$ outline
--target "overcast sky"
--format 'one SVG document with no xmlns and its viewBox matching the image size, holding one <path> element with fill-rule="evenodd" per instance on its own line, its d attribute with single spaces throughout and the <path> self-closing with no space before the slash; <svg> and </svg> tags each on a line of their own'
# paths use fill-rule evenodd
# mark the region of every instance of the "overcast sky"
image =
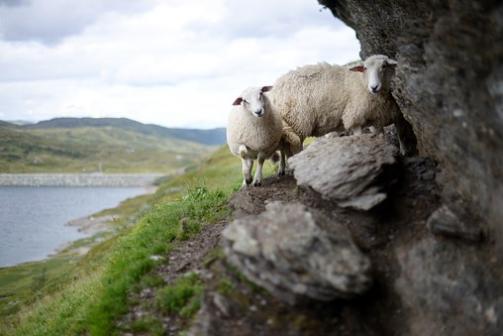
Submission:
<svg viewBox="0 0 503 336">
<path fill-rule="evenodd" d="M 232 101 L 247 86 L 272 84 L 278 76 L 300 65 L 324 61 L 341 64 L 358 59 L 359 45 L 354 32 L 337 20 L 314 0 L 256 0 L 252 1 L 220 0 L 0 0 L 0 119 L 37 121 L 61 116 L 126 117 L 140 121 L 174 127 L 208 128 L 225 125 Z"/>
</svg>

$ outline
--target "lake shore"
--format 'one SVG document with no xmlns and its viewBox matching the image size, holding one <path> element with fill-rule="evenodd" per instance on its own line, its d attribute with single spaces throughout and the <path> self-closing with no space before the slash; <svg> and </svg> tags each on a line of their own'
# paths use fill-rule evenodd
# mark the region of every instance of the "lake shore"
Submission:
<svg viewBox="0 0 503 336">
<path fill-rule="evenodd" d="M 56 174 L 52 173 L 36 173 L 10 174 L 2 173 L 0 176 L 0 186 L 25 186 L 36 187 L 40 186 L 63 187 L 137 187 L 152 186 L 156 180 L 166 175 L 161 173 L 139 174 L 113 174 L 93 173 L 83 174 L 61 173 Z"/>
</svg>

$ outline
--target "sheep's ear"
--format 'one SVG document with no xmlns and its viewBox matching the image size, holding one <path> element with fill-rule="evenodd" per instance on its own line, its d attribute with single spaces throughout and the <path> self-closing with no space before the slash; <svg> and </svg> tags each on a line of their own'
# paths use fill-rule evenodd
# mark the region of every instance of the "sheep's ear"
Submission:
<svg viewBox="0 0 503 336">
<path fill-rule="evenodd" d="M 239 97 L 237 98 L 236 98 L 232 105 L 240 105 L 243 99 L 241 98 L 243 97 Z"/>
<path fill-rule="evenodd" d="M 366 70 L 365 66 L 361 65 L 359 65 L 354 67 L 353 67 L 349 69 L 350 71 L 359 72 L 364 72 Z"/>
<path fill-rule="evenodd" d="M 389 58 L 389 60 L 388 58 L 386 62 L 388 65 L 395 66 L 399 63 L 397 61 Z"/>
<path fill-rule="evenodd" d="M 273 87 L 274 86 L 264 86 L 261 88 L 261 92 L 266 92 L 270 91 Z"/>
</svg>

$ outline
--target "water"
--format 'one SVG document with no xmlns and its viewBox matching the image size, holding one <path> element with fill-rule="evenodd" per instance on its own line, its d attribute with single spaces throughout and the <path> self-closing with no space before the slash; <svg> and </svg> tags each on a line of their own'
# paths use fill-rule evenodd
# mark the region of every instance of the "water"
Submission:
<svg viewBox="0 0 503 336">
<path fill-rule="evenodd" d="M 85 237 L 83 233 L 78 232 L 77 228 L 64 225 L 73 219 L 81 218 L 106 208 L 114 207 L 127 198 L 141 194 L 146 191 L 142 188 L 78 187 L 0 187 L 0 267 L 9 266 L 28 261 L 33 261 L 43 259 L 68 242 Z"/>
</svg>

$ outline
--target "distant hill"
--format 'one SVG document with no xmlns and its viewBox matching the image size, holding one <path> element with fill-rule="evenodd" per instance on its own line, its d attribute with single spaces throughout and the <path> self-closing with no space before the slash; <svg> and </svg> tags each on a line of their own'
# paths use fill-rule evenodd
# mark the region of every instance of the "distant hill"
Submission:
<svg viewBox="0 0 503 336">
<path fill-rule="evenodd" d="M 0 119 L 0 127 L 10 127 L 14 128 L 18 126 L 17 124 L 16 126 L 16 124 L 4 121 L 1 121 Z"/>
<path fill-rule="evenodd" d="M 20 126 L 26 125 L 33 124 L 33 122 L 24 120 L 9 120 L 8 123 Z"/>
<path fill-rule="evenodd" d="M 60 118 L 29 125 L 20 126 L 0 121 L 0 173 L 54 172 L 80 172 L 133 173 L 152 172 L 171 173 L 188 166 L 196 164 L 205 156 L 215 148 L 212 144 L 221 144 L 224 133 L 223 129 L 211 130 L 170 129 L 154 125 L 146 125 L 127 119 Z"/>
<path fill-rule="evenodd" d="M 226 143 L 225 132 L 225 128 L 218 128 L 206 130 L 196 129 L 172 128 L 168 128 L 152 124 L 145 124 L 126 118 L 56 118 L 49 120 L 39 122 L 35 124 L 24 125 L 23 128 L 36 129 L 61 128 L 103 127 L 112 127 L 142 133 L 142 134 L 172 138 L 196 142 L 201 144 L 210 145 L 220 145 Z"/>
</svg>

